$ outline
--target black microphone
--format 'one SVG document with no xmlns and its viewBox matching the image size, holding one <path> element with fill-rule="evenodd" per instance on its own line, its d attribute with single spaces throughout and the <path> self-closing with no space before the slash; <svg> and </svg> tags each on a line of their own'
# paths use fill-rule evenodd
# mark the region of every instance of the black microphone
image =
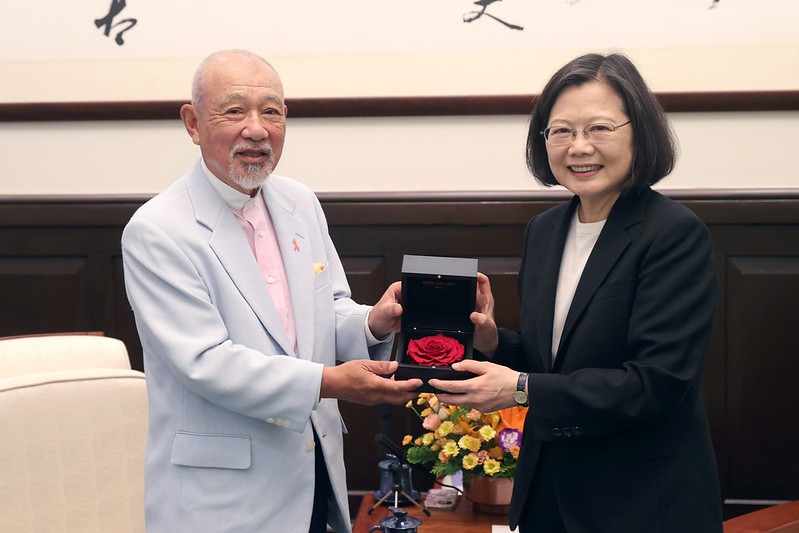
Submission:
<svg viewBox="0 0 799 533">
<path fill-rule="evenodd" d="M 375 437 L 375 442 L 380 444 L 387 450 L 396 456 L 396 457 L 404 462 L 407 462 L 405 451 L 399 446 L 382 433 L 377 433 Z"/>
<path fill-rule="evenodd" d="M 463 494 L 462 489 L 458 487 L 440 482 L 434 474 L 420 465 L 407 462 L 406 452 L 399 446 L 382 433 L 377 433 L 374 440 L 388 450 L 401 461 L 422 475 L 432 480 L 436 484 L 443 487 L 448 487 L 456 490 L 459 494 Z M 429 516 L 429 512 L 425 510 L 427 515 Z"/>
</svg>

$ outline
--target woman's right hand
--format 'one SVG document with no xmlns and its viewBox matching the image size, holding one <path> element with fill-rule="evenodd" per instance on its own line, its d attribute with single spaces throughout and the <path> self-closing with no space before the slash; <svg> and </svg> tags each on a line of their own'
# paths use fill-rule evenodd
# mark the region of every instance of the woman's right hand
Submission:
<svg viewBox="0 0 799 533">
<path fill-rule="evenodd" d="M 494 298 L 491 290 L 489 278 L 484 274 L 478 272 L 477 279 L 476 310 L 471 313 L 470 318 L 475 327 L 473 342 L 474 348 L 490 359 L 494 354 L 498 344 L 498 335 L 496 323 L 494 317 Z"/>
</svg>

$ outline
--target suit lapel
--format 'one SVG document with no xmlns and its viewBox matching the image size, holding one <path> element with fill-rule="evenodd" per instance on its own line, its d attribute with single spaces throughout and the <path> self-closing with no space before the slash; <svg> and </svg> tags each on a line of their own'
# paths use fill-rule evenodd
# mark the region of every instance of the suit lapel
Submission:
<svg viewBox="0 0 799 533">
<path fill-rule="evenodd" d="M 239 291 L 253 310 L 270 335 L 282 347 L 286 354 L 293 354 L 293 348 L 282 326 L 281 320 L 261 276 L 251 250 L 236 219 L 229 207 L 208 182 L 198 163 L 194 170 L 189 176 L 187 186 L 195 211 L 196 220 L 211 230 L 209 245 Z"/>
<path fill-rule="evenodd" d="M 642 215 L 648 193 L 640 193 L 632 192 L 622 196 L 616 201 L 597 241 L 590 255 L 576 289 L 564 326 L 560 347 L 566 346 L 570 335 L 586 307 L 613 267 L 631 242 L 627 228 L 641 220 Z M 555 368 L 559 369 L 564 362 L 560 348 L 556 360 Z"/>
<path fill-rule="evenodd" d="M 306 224 L 295 215 L 296 201 L 273 187 L 267 179 L 267 183 L 262 189 L 265 202 L 274 226 L 289 287 L 292 305 L 297 345 L 297 355 L 301 358 L 310 360 L 313 356 L 314 336 L 315 304 L 314 300 L 315 288 L 311 243 L 308 239 L 308 229 Z"/>
</svg>

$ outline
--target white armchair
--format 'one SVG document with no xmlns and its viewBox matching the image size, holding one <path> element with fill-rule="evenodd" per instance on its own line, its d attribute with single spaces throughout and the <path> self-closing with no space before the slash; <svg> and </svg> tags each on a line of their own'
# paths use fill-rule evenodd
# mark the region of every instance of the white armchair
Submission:
<svg viewBox="0 0 799 533">
<path fill-rule="evenodd" d="M 122 341 L 97 334 L 86 334 L 66 334 L 38 335 L 4 338 L 0 338 L 0 379 L 14 376 L 55 371 L 100 368 L 131 369 L 127 349 Z"/>
<path fill-rule="evenodd" d="M 94 532 L 144 532 L 143 491 L 144 452 L 147 428 L 147 402 L 144 375 L 130 368 L 124 343 L 105 337 L 78 335 L 60 335 L 0 340 L 0 531 L 19 532 Z"/>
</svg>

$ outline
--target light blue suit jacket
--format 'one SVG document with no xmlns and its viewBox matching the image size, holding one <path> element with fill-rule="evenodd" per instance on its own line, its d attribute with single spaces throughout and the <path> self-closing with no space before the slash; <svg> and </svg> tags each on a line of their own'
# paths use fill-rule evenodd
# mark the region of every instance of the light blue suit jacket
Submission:
<svg viewBox="0 0 799 533">
<path fill-rule="evenodd" d="M 143 347 L 149 398 L 149 433 L 146 464 L 146 517 L 149 532 L 307 532 L 312 509 L 314 472 L 314 445 L 312 423 L 320 437 L 334 492 L 329 521 L 338 531 L 350 531 L 342 443 L 343 425 L 335 399 L 318 400 L 323 366 L 333 366 L 335 361 L 369 357 L 364 322 L 369 307 L 353 303 L 343 268 L 328 234 L 327 222 L 313 191 L 295 181 L 272 174 L 261 190 L 273 222 L 288 280 L 295 321 L 298 357 L 290 355 L 292 349 L 245 237 L 232 212 L 206 178 L 198 161 L 192 171 L 138 209 L 124 230 L 122 244 L 126 287 Z M 315 275 L 314 263 L 324 264 L 326 269 Z M 382 346 L 378 355 L 387 358 L 387 347 Z"/>
</svg>

